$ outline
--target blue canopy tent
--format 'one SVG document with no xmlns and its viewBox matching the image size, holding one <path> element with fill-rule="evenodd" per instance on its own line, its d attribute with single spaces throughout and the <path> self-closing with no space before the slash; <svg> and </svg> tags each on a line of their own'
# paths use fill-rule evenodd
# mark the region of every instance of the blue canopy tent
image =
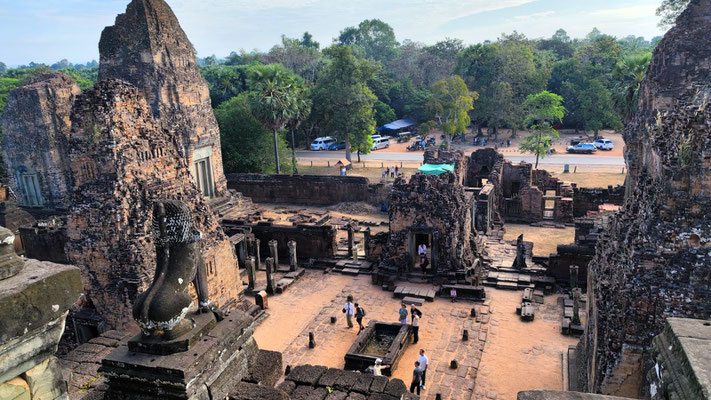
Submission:
<svg viewBox="0 0 711 400">
<path fill-rule="evenodd" d="M 387 131 L 392 132 L 398 131 L 409 128 L 416 125 L 416 123 L 410 120 L 405 119 L 401 119 L 387 124 L 377 129 L 379 132 L 383 132 Z"/>
</svg>

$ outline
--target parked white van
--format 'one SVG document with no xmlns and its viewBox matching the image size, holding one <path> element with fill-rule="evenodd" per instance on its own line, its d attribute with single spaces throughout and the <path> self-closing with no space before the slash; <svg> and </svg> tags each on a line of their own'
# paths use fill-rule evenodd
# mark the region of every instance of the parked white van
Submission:
<svg viewBox="0 0 711 400">
<path fill-rule="evenodd" d="M 379 137 L 381 136 L 375 137 L 374 135 L 373 140 L 373 144 L 371 148 L 373 150 L 377 150 L 387 148 L 389 148 L 389 138 L 387 137 Z"/>
<path fill-rule="evenodd" d="M 316 151 L 328 150 L 329 146 L 332 144 L 337 143 L 335 139 L 331 137 L 320 137 L 322 138 L 317 138 L 312 142 L 310 146 L 311 150 Z"/>
</svg>

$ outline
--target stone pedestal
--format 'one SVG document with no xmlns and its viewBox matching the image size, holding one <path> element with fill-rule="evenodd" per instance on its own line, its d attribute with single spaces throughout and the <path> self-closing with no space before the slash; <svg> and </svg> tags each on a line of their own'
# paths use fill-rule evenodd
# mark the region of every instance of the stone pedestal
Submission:
<svg viewBox="0 0 711 400">
<path fill-rule="evenodd" d="M 82 289 L 80 274 L 76 267 L 32 260 L 28 260 L 20 273 L 8 279 L 0 280 L 0 384 L 7 381 L 43 363 L 55 353 L 64 328 L 68 308 L 78 299 Z"/>
<path fill-rule="evenodd" d="M 119 347 L 102 360 L 102 366 L 99 371 L 107 379 L 109 388 L 105 396 L 106 400 L 186 399 L 192 400 L 223 399 L 247 375 L 249 362 L 257 356 L 258 348 L 252 336 L 254 328 L 252 318 L 241 311 L 233 311 L 225 315 L 225 319 L 219 322 L 186 352 L 162 356 L 133 352 L 125 345 Z"/>
<path fill-rule="evenodd" d="M 268 244 L 269 246 L 270 256 L 273 260 L 273 270 L 275 273 L 279 266 L 278 247 L 278 242 L 275 240 L 271 240 Z"/>
</svg>

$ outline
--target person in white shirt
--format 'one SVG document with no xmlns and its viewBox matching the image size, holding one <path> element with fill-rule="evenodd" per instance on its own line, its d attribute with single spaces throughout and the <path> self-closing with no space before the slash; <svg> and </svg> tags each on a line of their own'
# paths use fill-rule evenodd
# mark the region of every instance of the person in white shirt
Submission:
<svg viewBox="0 0 711 400">
<path fill-rule="evenodd" d="M 415 312 L 414 307 L 411 313 L 411 326 L 413 334 L 413 344 L 414 344 L 418 343 L 419 339 L 419 324 L 420 318 L 419 313 Z"/>
<path fill-rule="evenodd" d="M 389 365 L 383 365 L 382 363 L 382 359 L 379 358 L 375 360 L 375 364 L 373 368 L 373 372 L 375 376 L 382 376 L 382 371 L 384 368 L 388 368 L 391 366 Z"/>
<path fill-rule="evenodd" d="M 419 367 L 422 371 L 422 376 L 421 380 L 422 384 L 422 390 L 426 390 L 425 382 L 426 380 L 426 374 L 429 362 L 429 360 L 425 353 L 424 349 L 420 349 L 419 358 L 418 356 Z"/>
<path fill-rule="evenodd" d="M 344 306 L 343 311 L 346 315 L 347 324 L 348 328 L 352 328 L 354 326 L 353 321 L 353 317 L 355 313 L 355 309 L 353 303 L 353 298 L 352 296 L 348 296 L 347 301 Z"/>
</svg>

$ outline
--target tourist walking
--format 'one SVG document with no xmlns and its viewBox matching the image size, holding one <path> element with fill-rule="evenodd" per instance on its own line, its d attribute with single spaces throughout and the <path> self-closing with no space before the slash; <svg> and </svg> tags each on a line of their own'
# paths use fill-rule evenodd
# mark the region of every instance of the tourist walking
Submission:
<svg viewBox="0 0 711 400">
<path fill-rule="evenodd" d="M 450 295 L 451 301 L 453 304 L 456 300 L 457 294 L 457 292 L 455 288 L 451 288 L 450 291 Z"/>
<path fill-rule="evenodd" d="M 402 325 L 407 324 L 408 311 L 405 303 L 403 303 L 402 302 L 401 307 L 399 310 L 399 320 Z"/>
<path fill-rule="evenodd" d="M 390 174 L 391 178 L 394 178 L 395 176 L 395 169 L 394 167 L 390 167 Z"/>
<path fill-rule="evenodd" d="M 399 172 L 399 167 L 397 166 L 395 166 L 395 176 L 397 177 L 399 173 L 398 170 Z"/>
<path fill-rule="evenodd" d="M 423 371 L 421 370 L 419 361 L 415 361 L 415 368 L 413 371 L 413 376 L 412 381 L 410 387 L 410 393 L 415 393 L 415 389 L 416 390 L 416 394 L 419 396 L 421 392 L 421 383 L 422 373 Z"/>
<path fill-rule="evenodd" d="M 385 181 L 387 177 L 387 168 L 384 168 L 382 172 L 382 181 Z"/>
<path fill-rule="evenodd" d="M 353 301 L 353 297 L 349 295 L 347 298 L 347 301 L 344 306 L 343 311 L 346 315 L 346 319 L 348 328 L 352 328 L 354 326 L 353 321 L 353 317 L 355 313 L 355 311 Z"/>
<path fill-rule="evenodd" d="M 425 353 L 425 349 L 420 349 L 420 354 L 418 358 L 418 362 L 421 370 L 422 371 L 421 376 L 421 381 L 422 389 L 426 391 L 426 385 L 425 387 L 426 379 L 426 374 L 429 362 L 429 360 Z"/>
<path fill-rule="evenodd" d="M 360 307 L 358 303 L 355 303 L 355 312 L 356 322 L 358 323 L 359 327 L 359 334 L 364 328 L 364 327 L 362 323 L 363 318 L 366 314 L 365 310 L 361 307 Z"/>
</svg>

